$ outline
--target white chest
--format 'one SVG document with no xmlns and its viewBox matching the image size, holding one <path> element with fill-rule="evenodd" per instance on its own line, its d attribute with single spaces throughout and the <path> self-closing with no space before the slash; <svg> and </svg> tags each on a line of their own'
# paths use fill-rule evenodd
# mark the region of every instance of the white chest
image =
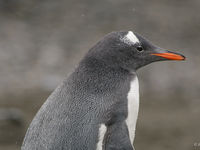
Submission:
<svg viewBox="0 0 200 150">
<path fill-rule="evenodd" d="M 130 138 L 132 145 L 134 140 L 135 135 L 135 131 L 138 114 L 139 108 L 139 84 L 137 76 L 131 81 L 130 89 L 128 95 L 128 115 L 126 121 L 128 128 Z"/>
<path fill-rule="evenodd" d="M 107 127 L 103 124 L 101 124 L 99 128 L 99 131 L 98 136 L 99 140 L 97 144 L 97 149 L 95 150 L 102 150 L 103 143 L 103 139 L 105 134 L 107 130 Z"/>
</svg>

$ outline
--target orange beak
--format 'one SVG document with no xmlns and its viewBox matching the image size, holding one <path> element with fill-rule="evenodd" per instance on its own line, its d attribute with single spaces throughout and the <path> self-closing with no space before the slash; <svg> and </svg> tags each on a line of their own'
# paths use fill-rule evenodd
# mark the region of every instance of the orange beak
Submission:
<svg viewBox="0 0 200 150">
<path fill-rule="evenodd" d="M 185 57 L 182 55 L 169 52 L 165 52 L 167 53 L 154 53 L 150 55 L 154 55 L 159 56 L 165 58 L 169 60 L 185 60 Z"/>
</svg>

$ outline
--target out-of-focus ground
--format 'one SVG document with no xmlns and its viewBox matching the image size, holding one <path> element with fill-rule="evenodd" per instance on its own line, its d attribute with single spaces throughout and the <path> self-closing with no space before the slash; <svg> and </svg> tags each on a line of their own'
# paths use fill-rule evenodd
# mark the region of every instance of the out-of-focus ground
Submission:
<svg viewBox="0 0 200 150">
<path fill-rule="evenodd" d="M 187 59 L 185 62 L 161 62 L 150 65 L 138 71 L 140 82 L 141 100 L 139 117 L 136 134 L 135 147 L 138 150 L 200 150 L 200 59 L 200 0 L 178 0 L 174 1 L 164 0 L 103 0 L 99 1 L 89 0 L 62 0 L 58 1 L 52 0 L 20 0 L 16 1 L 12 0 L 1 0 L 0 3 L 0 149 L 5 150 L 15 150 L 19 149 L 24 135 L 30 122 L 37 111 L 56 86 L 72 71 L 75 66 L 91 46 L 107 33 L 118 30 L 132 30 L 146 37 L 161 47 L 180 52 L 186 55 Z"/>
</svg>

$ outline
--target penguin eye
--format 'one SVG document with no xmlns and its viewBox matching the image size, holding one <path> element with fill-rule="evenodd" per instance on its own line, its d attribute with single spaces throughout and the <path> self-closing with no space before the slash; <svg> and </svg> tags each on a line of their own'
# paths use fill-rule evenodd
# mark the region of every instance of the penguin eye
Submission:
<svg viewBox="0 0 200 150">
<path fill-rule="evenodd" d="M 140 52 L 142 52 L 144 50 L 142 46 L 138 46 L 136 49 Z"/>
</svg>

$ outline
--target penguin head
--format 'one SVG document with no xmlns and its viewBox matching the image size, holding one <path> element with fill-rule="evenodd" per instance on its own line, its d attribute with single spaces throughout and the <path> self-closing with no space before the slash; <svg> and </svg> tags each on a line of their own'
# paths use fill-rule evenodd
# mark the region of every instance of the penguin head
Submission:
<svg viewBox="0 0 200 150">
<path fill-rule="evenodd" d="M 113 32 L 107 35 L 92 48 L 89 53 L 90 57 L 92 54 L 97 59 L 104 62 L 107 65 L 114 67 L 118 67 L 126 69 L 132 72 L 135 71 L 140 68 L 153 62 L 159 61 L 172 60 L 185 60 L 185 57 L 181 54 L 180 54 L 163 49 L 151 43 L 151 42 L 144 38 L 140 35 L 131 31 L 121 31 L 119 32 Z"/>
</svg>

